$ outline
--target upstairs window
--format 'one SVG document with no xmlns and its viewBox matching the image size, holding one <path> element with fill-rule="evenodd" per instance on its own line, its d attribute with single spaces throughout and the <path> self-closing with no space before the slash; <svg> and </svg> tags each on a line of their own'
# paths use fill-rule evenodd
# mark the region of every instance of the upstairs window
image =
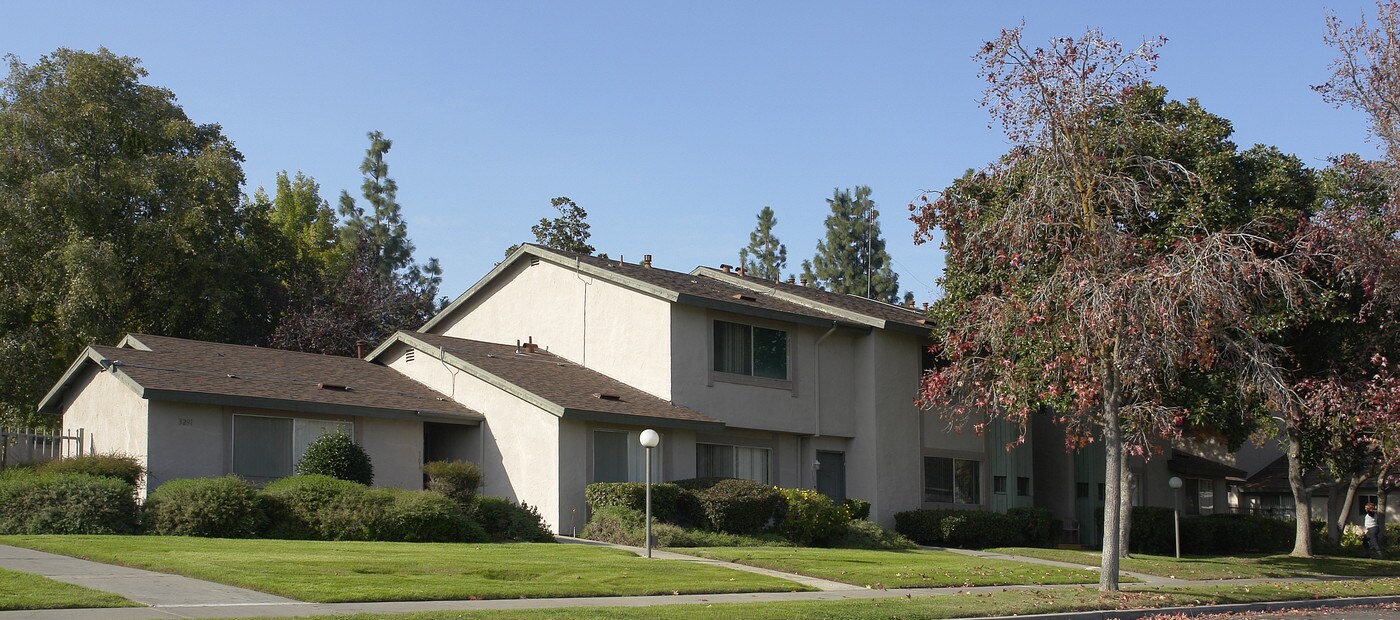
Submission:
<svg viewBox="0 0 1400 620">
<path fill-rule="evenodd" d="M 788 380 L 788 333 L 784 331 L 722 321 L 714 321 L 714 360 L 713 369 L 718 372 L 781 380 Z"/>
</svg>

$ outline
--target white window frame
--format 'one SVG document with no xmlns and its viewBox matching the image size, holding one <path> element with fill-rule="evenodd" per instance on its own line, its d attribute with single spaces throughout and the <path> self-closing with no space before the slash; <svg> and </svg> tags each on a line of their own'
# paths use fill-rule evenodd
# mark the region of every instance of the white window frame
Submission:
<svg viewBox="0 0 1400 620">
<path fill-rule="evenodd" d="M 982 488 L 982 478 L 984 474 L 983 462 L 979 459 L 965 458 L 957 456 L 933 454 L 927 454 L 922 456 L 921 467 L 921 476 L 923 484 L 921 490 L 921 500 L 926 504 L 972 506 L 979 506 L 983 504 L 985 494 Z M 951 501 L 930 498 L 927 473 L 928 469 L 928 459 L 939 459 L 948 461 L 951 476 L 952 486 L 949 490 Z M 957 475 L 959 463 L 972 463 L 976 465 L 977 471 L 975 476 L 977 497 L 968 502 L 966 498 L 960 498 L 957 482 Z"/>
</svg>

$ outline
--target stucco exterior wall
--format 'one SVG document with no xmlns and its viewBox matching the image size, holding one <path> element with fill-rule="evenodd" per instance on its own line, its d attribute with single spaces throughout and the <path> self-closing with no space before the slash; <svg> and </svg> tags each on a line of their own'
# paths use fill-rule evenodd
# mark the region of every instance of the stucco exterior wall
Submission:
<svg viewBox="0 0 1400 620">
<path fill-rule="evenodd" d="M 864 343 L 860 375 L 869 388 L 859 391 L 867 403 L 857 423 L 858 433 L 852 444 L 852 453 L 847 456 L 848 473 L 853 456 L 864 465 L 861 470 L 868 478 L 848 481 L 848 493 L 857 498 L 863 488 L 873 488 L 871 519 L 884 526 L 892 527 L 894 513 L 921 507 L 922 503 L 922 453 L 920 427 L 922 414 L 912 401 L 919 378 L 921 359 L 917 339 L 912 336 L 877 329 Z"/>
<path fill-rule="evenodd" d="M 448 367 L 425 352 L 419 352 L 411 363 L 402 355 L 408 347 L 398 346 L 386 356 L 386 365 L 484 415 L 486 420 L 482 425 L 482 455 L 478 464 L 483 470 L 483 494 L 525 502 L 539 509 L 548 526 L 555 530 L 568 523 L 569 510 L 578 506 L 566 506 L 561 498 L 564 487 L 560 478 L 563 469 L 560 454 L 567 452 L 572 460 L 577 458 L 577 448 L 562 445 L 563 440 L 576 441 L 572 429 L 565 433 L 558 417 L 461 371 Z M 582 487 L 567 492 L 582 494 Z"/>
<path fill-rule="evenodd" d="M 433 327 L 433 333 L 494 343 L 512 344 L 530 338 L 549 351 L 664 399 L 671 399 L 671 351 L 670 303 L 543 260 L 531 267 L 529 260 L 521 260 L 455 312 L 452 318 Z"/>
<path fill-rule="evenodd" d="M 228 473 L 230 460 L 229 417 L 221 406 L 165 402 L 151 402 L 148 430 L 149 441 L 148 488 L 153 489 L 172 479 L 222 476 Z"/>
<path fill-rule="evenodd" d="M 66 394 L 61 405 L 63 413 L 63 428 L 84 428 L 84 453 L 117 453 L 135 456 L 145 465 L 149 466 L 147 430 L 148 402 L 137 395 L 135 391 L 110 372 L 98 370 L 98 366 L 92 365 Z"/>
<path fill-rule="evenodd" d="M 423 423 L 419 421 L 356 417 L 354 421 L 356 438 L 371 456 L 374 470 L 374 486 L 408 489 L 424 489 L 422 468 L 423 458 Z"/>
</svg>

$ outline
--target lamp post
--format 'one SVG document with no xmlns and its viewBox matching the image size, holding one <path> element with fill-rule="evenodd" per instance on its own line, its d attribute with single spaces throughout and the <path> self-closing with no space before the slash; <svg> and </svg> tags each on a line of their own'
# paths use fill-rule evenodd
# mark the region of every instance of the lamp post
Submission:
<svg viewBox="0 0 1400 620">
<path fill-rule="evenodd" d="M 651 460 L 652 449 L 659 444 L 659 436 L 657 432 L 651 429 L 646 429 L 640 435 L 640 443 L 646 449 L 645 482 L 646 526 L 646 558 L 652 558 L 652 517 L 651 480 Z"/>
<path fill-rule="evenodd" d="M 1175 551 L 1175 557 L 1180 560 L 1180 546 L 1179 519 L 1181 492 L 1183 482 L 1181 478 L 1176 476 L 1171 476 L 1168 481 L 1169 487 L 1173 489 L 1174 501 L 1173 521 L 1174 529 Z"/>
</svg>

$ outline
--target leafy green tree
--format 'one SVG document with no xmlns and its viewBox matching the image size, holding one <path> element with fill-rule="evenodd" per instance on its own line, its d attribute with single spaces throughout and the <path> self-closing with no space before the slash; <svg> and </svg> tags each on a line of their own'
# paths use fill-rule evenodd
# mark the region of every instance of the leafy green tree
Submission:
<svg viewBox="0 0 1400 620">
<path fill-rule="evenodd" d="M 850 190 L 835 189 L 833 198 L 827 200 L 831 211 L 825 220 L 826 230 L 825 239 L 818 242 L 816 255 L 811 260 L 803 263 L 804 278 L 812 284 L 833 292 L 857 295 L 889 303 L 897 303 L 899 294 L 897 274 L 893 273 L 878 222 L 878 211 L 870 198 L 871 190 L 868 186 L 857 186 L 853 197 Z"/>
<path fill-rule="evenodd" d="M 740 250 L 740 265 L 748 275 L 768 280 L 780 279 L 787 262 L 787 251 L 785 245 L 781 244 L 772 231 L 777 223 L 772 207 L 764 206 L 757 216 L 757 222 L 755 230 L 751 232 L 749 245 Z"/>
<path fill-rule="evenodd" d="M 560 215 L 554 218 L 541 218 L 538 224 L 530 228 L 537 244 L 557 250 L 586 255 L 591 255 L 596 249 L 587 242 L 591 236 L 590 225 L 586 220 L 587 212 L 574 201 L 565 195 L 551 199 L 551 207 L 559 211 Z M 512 245 L 504 252 L 508 257 L 519 245 Z"/>
<path fill-rule="evenodd" d="M 332 265 L 337 239 L 336 216 L 326 200 L 321 197 L 319 184 L 313 178 L 298 172 L 294 178 L 284 171 L 277 174 L 270 218 L 282 236 L 290 241 L 296 260 L 314 265 L 323 270 Z"/>
<path fill-rule="evenodd" d="M 362 195 L 370 209 L 367 213 L 347 191 L 341 191 L 339 213 L 343 221 L 341 228 L 341 247 L 346 250 L 357 248 L 361 240 L 366 240 L 378 256 L 378 270 L 387 275 L 411 267 L 414 247 L 407 234 L 406 224 L 402 219 L 400 206 L 397 201 L 397 182 L 388 175 L 390 169 L 384 157 L 392 147 L 392 141 L 384 137 L 381 131 L 367 133 L 370 144 L 359 170 L 364 176 L 361 188 Z"/>
<path fill-rule="evenodd" d="M 279 276 L 266 268 L 260 253 L 267 246 L 272 229 L 266 213 L 241 203 L 242 157 L 217 125 L 191 122 L 168 89 L 142 83 L 147 74 L 135 58 L 119 56 L 103 49 L 93 53 L 61 48 L 30 65 L 8 55 L 9 73 L 0 84 L 0 245 L 5 256 L 0 271 L 0 410 L 6 419 L 27 418 L 39 399 L 84 344 L 113 341 L 125 331 L 147 331 L 183 337 L 250 344 L 264 343 L 280 311 Z"/>
</svg>

